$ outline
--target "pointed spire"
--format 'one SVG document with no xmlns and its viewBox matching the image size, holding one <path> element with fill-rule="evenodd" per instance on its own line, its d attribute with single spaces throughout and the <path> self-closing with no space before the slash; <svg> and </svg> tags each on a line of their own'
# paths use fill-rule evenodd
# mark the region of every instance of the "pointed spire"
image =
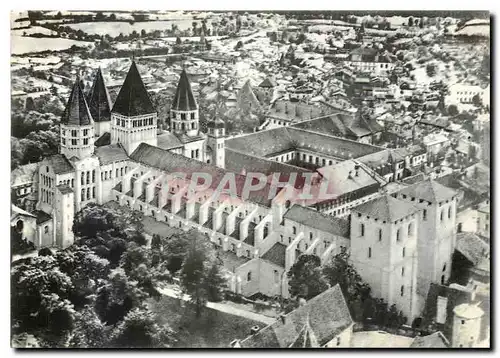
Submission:
<svg viewBox="0 0 500 358">
<path fill-rule="evenodd" d="M 133 61 L 115 102 L 112 111 L 128 117 L 154 113 L 156 112 L 151 100 L 142 80 L 136 65 L 135 61 Z"/>
<path fill-rule="evenodd" d="M 96 122 L 100 122 L 109 121 L 111 116 L 111 103 L 108 91 L 105 85 L 103 76 L 100 66 L 97 71 L 91 88 L 88 94 L 87 99 L 88 106 L 93 119 Z"/>
<path fill-rule="evenodd" d="M 197 110 L 198 108 L 195 98 L 193 94 L 189 80 L 186 72 L 183 67 L 180 77 L 176 92 L 171 108 L 172 110 L 185 111 L 190 111 Z"/>
<path fill-rule="evenodd" d="M 92 117 L 89 110 L 83 91 L 80 84 L 80 79 L 78 75 L 77 75 L 69 98 L 61 119 L 61 124 L 72 125 L 89 125 L 93 123 Z"/>
</svg>

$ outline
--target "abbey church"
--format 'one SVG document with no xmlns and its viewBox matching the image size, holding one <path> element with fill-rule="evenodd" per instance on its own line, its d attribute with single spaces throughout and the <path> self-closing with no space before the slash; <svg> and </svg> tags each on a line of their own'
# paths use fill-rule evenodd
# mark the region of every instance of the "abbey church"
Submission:
<svg viewBox="0 0 500 358">
<path fill-rule="evenodd" d="M 339 253 L 350 252 L 350 258 L 375 295 L 398 307 L 410 320 L 420 315 L 431 283 L 448 281 L 455 246 L 457 193 L 429 179 L 408 186 L 400 181 L 411 172 L 414 161 L 410 154 L 342 138 L 312 130 L 314 121 L 305 129 L 295 126 L 281 127 L 231 138 L 225 133 L 225 123 L 216 117 L 207 124 L 207 133 L 200 132 L 199 109 L 187 74 L 183 69 L 170 110 L 170 129 L 164 132 L 158 131 L 158 116 L 141 78 L 136 64 L 133 60 L 115 102 L 111 102 L 101 71 L 97 71 L 89 94 L 84 94 L 77 77 L 60 124 L 60 153 L 42 160 L 38 168 L 38 197 L 35 234 L 30 239 L 38 247 L 67 247 L 73 243 L 72 225 L 75 214 L 89 203 L 105 204 L 111 201 L 171 226 L 186 229 L 194 228 L 203 233 L 230 259 L 231 267 L 226 267 L 229 286 L 232 291 L 246 295 L 288 296 L 287 272 L 300 254 L 315 254 L 324 262 Z M 238 200 L 223 199 L 211 200 L 210 190 L 200 193 L 199 200 L 188 200 L 190 175 L 196 172 L 209 173 L 214 178 L 211 189 L 215 188 L 226 173 L 235 173 Z M 293 179 L 298 174 L 312 177 L 312 186 L 327 182 L 334 188 L 335 197 L 312 199 L 306 202 L 282 201 L 283 189 L 269 196 L 277 172 L 286 189 L 300 191 L 305 183 Z M 248 172 L 260 172 L 268 178 L 268 182 L 258 191 L 245 196 L 242 192 Z M 183 171 L 188 174 L 183 180 L 173 179 L 171 174 Z"/>
</svg>

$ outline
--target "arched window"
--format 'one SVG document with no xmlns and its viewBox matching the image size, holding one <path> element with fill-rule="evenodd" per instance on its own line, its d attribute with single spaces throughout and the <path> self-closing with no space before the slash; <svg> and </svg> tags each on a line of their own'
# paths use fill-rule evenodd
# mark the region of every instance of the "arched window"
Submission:
<svg viewBox="0 0 500 358">
<path fill-rule="evenodd" d="M 382 229 L 379 229 L 378 233 L 378 237 L 379 241 L 382 241 Z"/>
<path fill-rule="evenodd" d="M 278 283 L 279 281 L 279 272 L 276 270 L 274 270 L 274 279 L 275 283 Z"/>
<path fill-rule="evenodd" d="M 451 219 L 451 215 L 452 211 L 451 205 L 448 209 L 448 218 Z"/>
<path fill-rule="evenodd" d="M 447 267 L 446 263 L 445 263 L 442 270 L 444 273 L 446 271 L 446 267 Z"/>
<path fill-rule="evenodd" d="M 401 296 L 404 296 L 404 285 L 402 285 L 400 290 L 401 292 Z"/>
<path fill-rule="evenodd" d="M 368 249 L 368 258 L 371 258 L 372 256 L 372 251 L 370 246 Z"/>
<path fill-rule="evenodd" d="M 408 228 L 408 236 L 411 236 L 412 235 L 413 227 L 412 223 L 409 223 Z"/>
<path fill-rule="evenodd" d="M 403 247 L 402 252 L 402 257 L 405 257 L 405 247 Z"/>
<path fill-rule="evenodd" d="M 297 232 L 295 225 L 294 227 L 293 225 L 292 229 L 294 236 Z"/>
<path fill-rule="evenodd" d="M 249 273 L 248 271 L 247 276 L 247 280 L 248 282 L 251 281 L 252 276 L 250 271 Z"/>
<path fill-rule="evenodd" d="M 401 276 L 404 276 L 405 270 L 404 266 L 403 268 L 402 266 L 401 272 Z"/>
<path fill-rule="evenodd" d="M 397 241 L 400 241 L 400 229 L 397 229 L 396 236 Z"/>
<path fill-rule="evenodd" d="M 364 236 L 365 232 L 365 227 L 363 223 L 361 224 L 360 225 L 360 236 Z"/>
</svg>

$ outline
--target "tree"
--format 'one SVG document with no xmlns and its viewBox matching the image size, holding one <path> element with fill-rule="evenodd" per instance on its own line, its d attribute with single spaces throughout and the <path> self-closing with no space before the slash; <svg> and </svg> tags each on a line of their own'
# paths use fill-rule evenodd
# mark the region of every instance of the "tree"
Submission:
<svg viewBox="0 0 500 358">
<path fill-rule="evenodd" d="M 222 278 L 219 267 L 213 267 L 216 266 L 213 244 L 202 234 L 194 230 L 188 232 L 190 239 L 190 243 L 185 256 L 180 274 L 180 280 L 182 291 L 190 296 L 190 302 L 195 306 L 196 317 L 200 317 L 202 308 L 209 299 L 217 298 L 225 286 L 225 282 Z"/>
<path fill-rule="evenodd" d="M 291 296 L 300 298 L 311 299 L 328 288 L 328 284 L 323 275 L 321 269 L 321 261 L 317 255 L 301 255 L 296 263 L 292 266 L 287 274 L 289 281 L 289 291 Z"/>
<path fill-rule="evenodd" d="M 129 312 L 124 319 L 113 331 L 111 341 L 111 346 L 118 348 L 169 348 L 174 341 L 173 334 L 170 328 L 163 326 L 159 326 L 156 322 L 153 313 L 148 309 L 144 307 L 138 307 Z"/>
<path fill-rule="evenodd" d="M 448 106 L 448 114 L 453 117 L 458 115 L 459 114 L 457 106 L 452 104 Z"/>
<path fill-rule="evenodd" d="M 361 277 L 353 266 L 348 261 L 348 254 L 342 253 L 333 257 L 331 261 L 324 266 L 323 273 L 330 286 L 333 286 L 339 283 L 352 315 L 357 317 L 363 314 L 357 310 L 362 307 L 365 300 L 371 297 L 371 289 L 369 285 L 363 282 Z"/>
<path fill-rule="evenodd" d="M 176 37 L 176 45 L 181 45 L 182 43 L 181 38 L 180 37 Z"/>
<path fill-rule="evenodd" d="M 477 94 L 473 96 L 472 101 L 472 102 L 475 106 L 480 107 L 481 105 L 481 99 L 479 95 Z"/>
<path fill-rule="evenodd" d="M 227 281 L 220 270 L 220 266 L 214 263 L 213 263 L 210 268 L 206 275 L 205 282 L 207 289 L 208 300 L 213 302 L 217 302 L 223 300 L 223 292 L 227 287 Z"/>
<path fill-rule="evenodd" d="M 408 20 L 408 25 L 409 27 L 413 27 L 414 23 L 413 17 L 410 16 Z"/>
</svg>

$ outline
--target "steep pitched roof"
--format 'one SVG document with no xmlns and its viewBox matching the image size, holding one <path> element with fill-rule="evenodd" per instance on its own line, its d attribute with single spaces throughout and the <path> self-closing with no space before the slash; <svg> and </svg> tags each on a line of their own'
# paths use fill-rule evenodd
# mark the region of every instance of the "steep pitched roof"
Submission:
<svg viewBox="0 0 500 358">
<path fill-rule="evenodd" d="M 95 140 L 94 145 L 97 147 L 103 146 L 111 144 L 111 134 L 108 132 L 104 132 L 99 138 Z"/>
<path fill-rule="evenodd" d="M 468 232 L 457 233 L 456 240 L 456 250 L 462 254 L 466 258 L 474 265 L 477 265 L 485 258 L 490 254 L 490 248 L 489 244 L 476 234 Z"/>
<path fill-rule="evenodd" d="M 429 179 L 418 183 L 403 189 L 398 193 L 407 195 L 433 203 L 441 202 L 449 199 L 458 194 L 453 190 L 440 184 L 436 181 Z"/>
<path fill-rule="evenodd" d="M 316 348 L 320 347 L 315 334 L 311 327 L 308 318 L 306 323 L 294 342 L 288 348 Z"/>
<path fill-rule="evenodd" d="M 309 320 L 309 325 L 308 330 L 313 333 L 316 339 L 318 346 L 323 346 L 350 326 L 353 322 L 351 317 L 345 300 L 339 285 L 336 285 L 315 297 L 310 300 L 304 305 L 291 312 L 253 335 L 248 337 L 241 342 L 242 348 L 285 348 L 289 347 L 299 340 L 298 337 Z"/>
<path fill-rule="evenodd" d="M 117 97 L 113 107 L 112 112 L 115 112 L 125 116 L 134 116 L 155 113 L 156 111 L 153 105 L 134 61 L 133 61 Z"/>
<path fill-rule="evenodd" d="M 68 125 L 74 125 L 78 126 L 83 125 L 88 125 L 92 124 L 92 117 L 89 110 L 83 91 L 80 84 L 80 80 L 77 78 L 74 84 L 69 98 L 65 109 L 61 118 L 61 123 Z"/>
<path fill-rule="evenodd" d="M 261 259 L 263 259 L 284 268 L 285 266 L 285 259 L 286 245 L 285 245 L 281 243 L 277 242 L 267 251 L 261 257 Z"/>
<path fill-rule="evenodd" d="M 97 122 L 110 121 L 111 113 L 111 102 L 108 91 L 105 85 L 102 73 L 100 66 L 97 71 L 91 88 L 88 94 L 87 99 L 88 104 L 90 112 L 94 121 Z"/>
<path fill-rule="evenodd" d="M 198 107 L 194 96 L 191 87 L 186 71 L 183 69 L 180 76 L 179 82 L 177 88 L 171 107 L 171 109 L 175 110 L 184 111 L 192 111 L 197 109 Z"/>
<path fill-rule="evenodd" d="M 407 202 L 395 198 L 389 195 L 385 195 L 381 197 L 370 201 L 353 208 L 354 211 L 388 222 L 393 222 L 416 212 L 420 209 Z"/>
<path fill-rule="evenodd" d="M 238 108 L 247 110 L 251 109 L 255 109 L 260 107 L 260 103 L 257 98 L 252 88 L 249 80 L 247 80 L 243 86 L 238 92 L 237 99 Z"/>
<path fill-rule="evenodd" d="M 71 163 L 64 155 L 60 154 L 55 154 L 55 155 L 45 158 L 44 161 L 46 160 L 47 161 L 49 166 L 51 166 L 55 173 L 56 174 L 60 174 L 72 172 L 74 169 L 72 164 Z"/>
</svg>

